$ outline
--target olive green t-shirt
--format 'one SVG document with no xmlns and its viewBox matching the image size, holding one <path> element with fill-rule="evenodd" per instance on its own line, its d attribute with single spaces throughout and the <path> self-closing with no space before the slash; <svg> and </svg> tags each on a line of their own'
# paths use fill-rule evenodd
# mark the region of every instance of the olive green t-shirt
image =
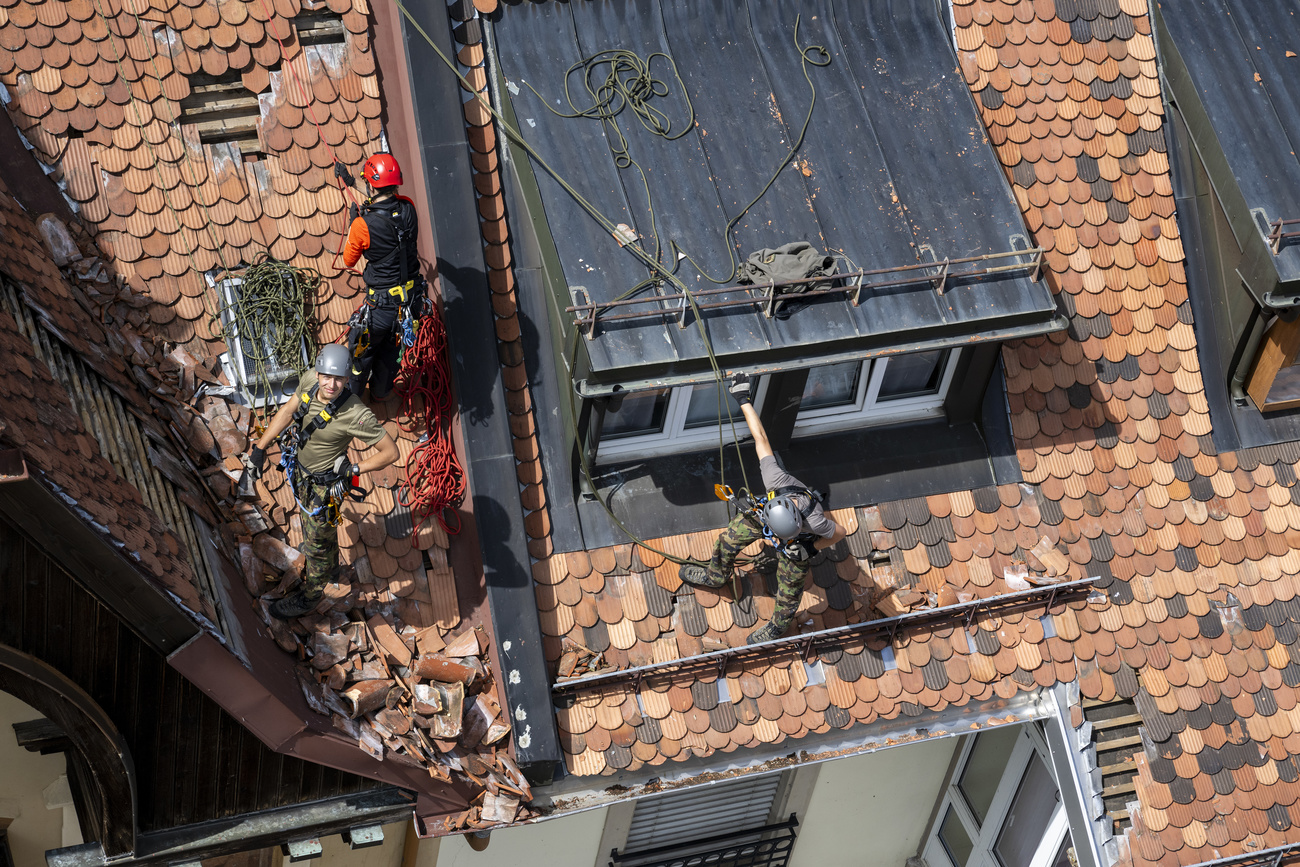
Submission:
<svg viewBox="0 0 1300 867">
<path fill-rule="evenodd" d="M 299 464 L 309 473 L 322 473 L 332 469 L 337 458 L 345 452 L 355 437 L 368 446 L 378 443 L 385 435 L 384 429 L 372 411 L 355 394 L 350 396 L 328 423 L 318 427 L 300 451 L 298 457 Z M 318 395 L 313 397 L 303 420 L 304 427 L 329 404 Z M 300 396 L 317 383 L 318 378 L 314 371 L 308 370 L 303 376 L 294 397 L 294 401 L 300 401 Z"/>
</svg>

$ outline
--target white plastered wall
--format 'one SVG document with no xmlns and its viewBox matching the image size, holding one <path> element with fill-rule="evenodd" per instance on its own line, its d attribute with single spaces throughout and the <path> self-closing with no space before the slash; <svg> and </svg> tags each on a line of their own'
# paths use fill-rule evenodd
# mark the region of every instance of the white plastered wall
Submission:
<svg viewBox="0 0 1300 867">
<path fill-rule="evenodd" d="M 63 753 L 43 756 L 20 747 L 13 729 L 15 723 L 39 719 L 43 714 L 8 694 L 0 691 L 0 768 L 4 769 L 0 776 L 0 824 L 11 819 L 7 830 L 10 849 L 16 865 L 40 865 L 45 863 L 44 854 L 47 850 L 82 842 L 74 809 L 63 803 L 67 783 L 61 783 L 66 773 L 66 764 Z"/>
<path fill-rule="evenodd" d="M 908 858 L 916 854 L 960 738 L 943 738 L 885 750 L 822 764 L 807 808 L 799 814 L 800 828 L 790 867 L 835 867 L 857 865 L 876 867 L 902 867 Z"/>
<path fill-rule="evenodd" d="M 487 850 L 474 852 L 460 835 L 441 838 L 436 867 L 588 867 L 597 863 L 598 851 L 608 809 L 602 808 L 551 821 L 492 832 Z"/>
</svg>

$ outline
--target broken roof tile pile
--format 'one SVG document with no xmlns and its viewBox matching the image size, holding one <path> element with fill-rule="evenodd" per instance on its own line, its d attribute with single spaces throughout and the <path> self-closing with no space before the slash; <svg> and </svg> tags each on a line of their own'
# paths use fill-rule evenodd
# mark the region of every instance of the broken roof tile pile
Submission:
<svg viewBox="0 0 1300 867">
<path fill-rule="evenodd" d="M 103 350 L 111 345 L 102 329 L 74 297 L 82 290 L 68 282 L 54 265 L 40 230 L 0 181 L 0 269 L 17 287 L 17 300 L 32 312 L 31 327 L 45 330 L 42 338 L 22 327 L 4 303 L 0 303 L 0 395 L 5 409 L 0 414 L 0 444 L 20 449 L 31 473 L 39 475 L 63 500 L 114 547 L 198 615 L 213 619 L 213 608 L 195 584 L 195 574 L 185 544 L 145 502 L 140 490 L 119 472 L 101 450 L 98 434 L 89 430 L 68 391 L 43 360 L 38 341 L 63 342 L 76 353 L 88 339 L 98 348 L 80 357 L 100 375 L 109 388 L 133 403 L 145 403 L 135 383 L 123 376 L 125 365 Z"/>
<path fill-rule="evenodd" d="M 335 276 L 331 261 L 346 220 L 347 201 L 334 183 L 333 157 L 354 171 L 380 139 L 380 101 L 365 0 L 303 3 L 298 0 L 225 0 L 218 2 L 87 0 L 4 0 L 0 8 L 0 82 L 8 89 L 10 115 L 44 162 L 60 171 L 68 193 L 97 232 L 97 243 L 132 287 L 156 301 L 148 313 L 162 336 L 179 343 L 216 338 L 216 304 L 201 275 L 214 267 L 235 268 L 263 253 Z M 355 305 L 356 280 L 331 280 L 337 298 L 322 294 L 323 319 L 340 327 Z M 298 31 L 310 29 L 312 44 L 304 45 Z"/>
<path fill-rule="evenodd" d="M 418 631 L 403 625 L 399 633 L 372 593 L 360 592 L 339 601 L 321 615 L 304 616 L 288 624 L 266 618 L 281 647 L 309 658 L 298 666 L 298 679 L 312 709 L 331 718 L 333 726 L 358 742 L 375 760 L 413 764 L 428 771 L 431 777 L 447 784 L 455 776 L 479 789 L 469 806 L 456 817 L 443 817 L 443 831 L 484 827 L 531 817 L 531 811 L 520 803 L 531 800 L 531 789 L 507 750 L 510 722 L 497 701 L 487 651 L 488 637 L 481 628 L 470 628 L 444 642 L 436 626 Z M 353 608 L 376 612 L 367 617 L 349 618 Z"/>
<path fill-rule="evenodd" d="M 1046 613 L 980 619 L 970 634 L 958 628 L 901 636 L 892 644 L 850 642 L 807 666 L 778 654 L 701 677 L 648 677 L 639 687 L 594 685 L 557 713 L 569 771 L 594 775 L 800 736 L 1077 678 L 1086 698 L 1132 696 L 1145 721 L 1129 856 L 1135 863 L 1193 863 L 1298 839 L 1300 727 L 1292 725 L 1300 677 L 1296 636 L 1300 535 L 1299 448 L 1288 446 L 1217 455 L 1202 387 L 1162 129 L 1163 112 L 1146 4 L 1137 0 L 957 0 L 954 11 L 960 65 L 1037 243 L 1045 248 L 1049 279 L 1071 319 L 1069 331 L 1004 348 L 1011 421 L 1026 484 L 934 496 L 857 511 L 855 534 L 815 566 L 796 628 L 809 629 L 865 616 L 863 600 L 897 585 L 987 596 L 1007 590 L 1009 573 L 1053 567 L 1073 577 L 1096 576 L 1107 597 L 1057 607 Z M 742 596 L 680 586 L 674 565 L 633 545 L 548 557 L 543 495 L 527 496 L 536 590 L 551 663 L 601 655 L 613 668 L 667 660 L 737 643 L 772 604 L 759 579 L 742 581 Z M 491 132 L 473 102 L 466 106 L 500 341 L 506 351 L 517 345 L 509 248 L 494 204 L 499 188 Z M 506 352 L 504 369 L 523 484 L 536 484 L 536 440 L 526 382 L 510 376 L 520 357 Z M 466 67 L 481 63 L 475 22 L 455 16 L 451 23 Z M 707 557 L 714 533 L 650 542 L 678 554 Z"/>
</svg>

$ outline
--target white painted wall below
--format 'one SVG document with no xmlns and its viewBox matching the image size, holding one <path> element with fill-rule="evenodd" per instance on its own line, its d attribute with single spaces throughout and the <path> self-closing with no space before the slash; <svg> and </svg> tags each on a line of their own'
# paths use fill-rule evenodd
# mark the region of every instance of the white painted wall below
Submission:
<svg viewBox="0 0 1300 867">
<path fill-rule="evenodd" d="M 492 832 L 489 846 L 482 852 L 474 852 L 460 835 L 441 838 L 436 867 L 585 867 L 596 864 L 607 808 L 602 808 L 542 823 Z"/>
<path fill-rule="evenodd" d="M 18 746 L 13 724 L 42 718 L 40 712 L 6 693 L 0 691 L 0 768 L 4 769 L 0 776 L 0 817 L 14 819 L 8 828 L 8 840 L 15 865 L 43 865 L 45 850 L 65 846 L 64 831 L 65 813 L 72 826 L 67 829 L 69 841 L 80 842 L 80 832 L 73 809 L 48 809 L 43 792 L 66 774 L 66 763 L 63 754 L 43 756 Z"/>
<path fill-rule="evenodd" d="M 917 852 L 934 804 L 938 797 L 959 738 L 946 738 L 892 748 L 823 764 L 808 808 L 799 816 L 800 826 L 790 867 L 903 867 L 906 859 Z"/>
</svg>

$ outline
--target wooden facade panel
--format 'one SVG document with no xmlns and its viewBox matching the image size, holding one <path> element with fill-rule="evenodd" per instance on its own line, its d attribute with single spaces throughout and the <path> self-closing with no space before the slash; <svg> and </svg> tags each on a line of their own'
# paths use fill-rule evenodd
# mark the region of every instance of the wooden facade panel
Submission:
<svg viewBox="0 0 1300 867">
<path fill-rule="evenodd" d="M 50 663 L 88 692 L 112 719 L 130 747 L 139 783 L 138 824 L 142 833 L 378 788 L 378 783 L 274 753 L 167 663 L 164 658 L 8 521 L 0 517 L 0 612 L 0 642 Z"/>
</svg>

